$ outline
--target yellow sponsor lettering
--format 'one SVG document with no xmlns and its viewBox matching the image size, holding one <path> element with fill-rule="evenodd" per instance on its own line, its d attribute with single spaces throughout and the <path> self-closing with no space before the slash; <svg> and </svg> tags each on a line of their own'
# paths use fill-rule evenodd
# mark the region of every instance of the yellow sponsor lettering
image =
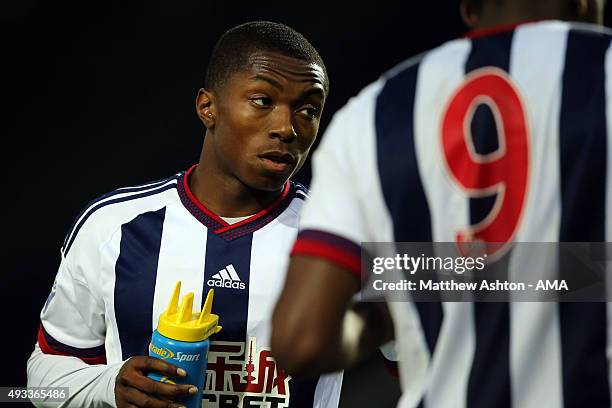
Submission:
<svg viewBox="0 0 612 408">
<path fill-rule="evenodd" d="M 166 348 L 160 347 L 158 347 L 151 343 L 150 346 L 150 350 L 151 352 L 156 354 L 162 358 L 172 358 L 174 357 L 174 353 L 170 350 Z"/>
</svg>

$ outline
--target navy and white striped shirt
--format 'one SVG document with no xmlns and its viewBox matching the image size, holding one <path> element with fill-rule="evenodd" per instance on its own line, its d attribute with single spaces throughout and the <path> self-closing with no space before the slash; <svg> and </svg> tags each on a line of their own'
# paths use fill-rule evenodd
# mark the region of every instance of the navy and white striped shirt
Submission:
<svg viewBox="0 0 612 408">
<path fill-rule="evenodd" d="M 289 252 L 297 233 L 300 209 L 306 196 L 305 187 L 288 181 L 281 197 L 269 207 L 246 219 L 231 225 L 204 207 L 191 193 L 187 182 L 190 172 L 175 175 L 167 179 L 141 186 L 119 189 L 94 201 L 77 218 L 62 247 L 62 261 L 50 296 L 42 312 L 38 342 L 43 353 L 76 356 L 89 363 L 117 363 L 136 355 L 148 355 L 149 342 L 160 315 L 167 306 L 175 281 L 182 280 L 182 293 L 194 292 L 194 303 L 200 306 L 209 288 L 215 288 L 214 312 L 219 315 L 223 330 L 215 336 L 210 349 L 202 407 L 238 407 L 255 405 L 273 407 L 338 407 L 342 374 L 333 374 L 310 380 L 292 379 L 278 369 L 270 353 L 270 321 L 273 307 L 283 285 Z"/>
<path fill-rule="evenodd" d="M 359 242 L 446 242 L 477 240 L 500 243 L 525 242 L 612 242 L 612 68 L 611 32 L 595 26 L 546 21 L 526 24 L 451 41 L 392 70 L 363 91 L 335 116 L 314 159 L 312 197 L 305 207 L 295 253 L 327 258 L 359 274 Z M 401 407 L 453 407 L 610 407 L 611 308 L 605 303 L 389 303 L 395 325 L 403 392 Z M 510 251 L 505 259 L 511 272 L 526 261 Z"/>
</svg>

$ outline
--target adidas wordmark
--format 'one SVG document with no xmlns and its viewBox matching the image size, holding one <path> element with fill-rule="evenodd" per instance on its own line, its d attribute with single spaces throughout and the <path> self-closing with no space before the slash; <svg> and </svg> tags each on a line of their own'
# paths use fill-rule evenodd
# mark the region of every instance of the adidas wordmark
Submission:
<svg viewBox="0 0 612 408">
<path fill-rule="evenodd" d="M 221 287 L 245 290 L 245 283 L 241 281 L 241 280 L 232 264 L 229 264 L 224 268 L 214 275 L 207 282 L 208 286 L 215 287 Z"/>
</svg>

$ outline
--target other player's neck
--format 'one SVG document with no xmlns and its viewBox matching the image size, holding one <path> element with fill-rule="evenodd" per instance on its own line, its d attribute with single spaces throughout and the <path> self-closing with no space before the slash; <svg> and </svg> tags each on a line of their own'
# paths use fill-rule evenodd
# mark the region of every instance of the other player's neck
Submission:
<svg viewBox="0 0 612 408">
<path fill-rule="evenodd" d="M 272 204 L 281 196 L 283 189 L 276 191 L 263 191 L 250 188 L 234 177 L 229 177 L 214 167 L 210 161 L 200 160 L 198 166 L 194 169 L 188 182 L 192 192 L 201 203 L 212 212 L 221 217 L 239 217 L 248 216 L 257 213 Z"/>
</svg>

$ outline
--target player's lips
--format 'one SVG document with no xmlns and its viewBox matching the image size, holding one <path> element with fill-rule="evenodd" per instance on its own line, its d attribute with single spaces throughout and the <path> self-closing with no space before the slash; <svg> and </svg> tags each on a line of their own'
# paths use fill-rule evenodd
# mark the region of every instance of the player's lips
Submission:
<svg viewBox="0 0 612 408">
<path fill-rule="evenodd" d="M 286 171 L 291 167 L 295 166 L 296 159 L 291 153 L 278 151 L 271 151 L 259 155 L 258 157 L 261 159 L 264 165 L 269 171 L 282 173 Z"/>
</svg>

